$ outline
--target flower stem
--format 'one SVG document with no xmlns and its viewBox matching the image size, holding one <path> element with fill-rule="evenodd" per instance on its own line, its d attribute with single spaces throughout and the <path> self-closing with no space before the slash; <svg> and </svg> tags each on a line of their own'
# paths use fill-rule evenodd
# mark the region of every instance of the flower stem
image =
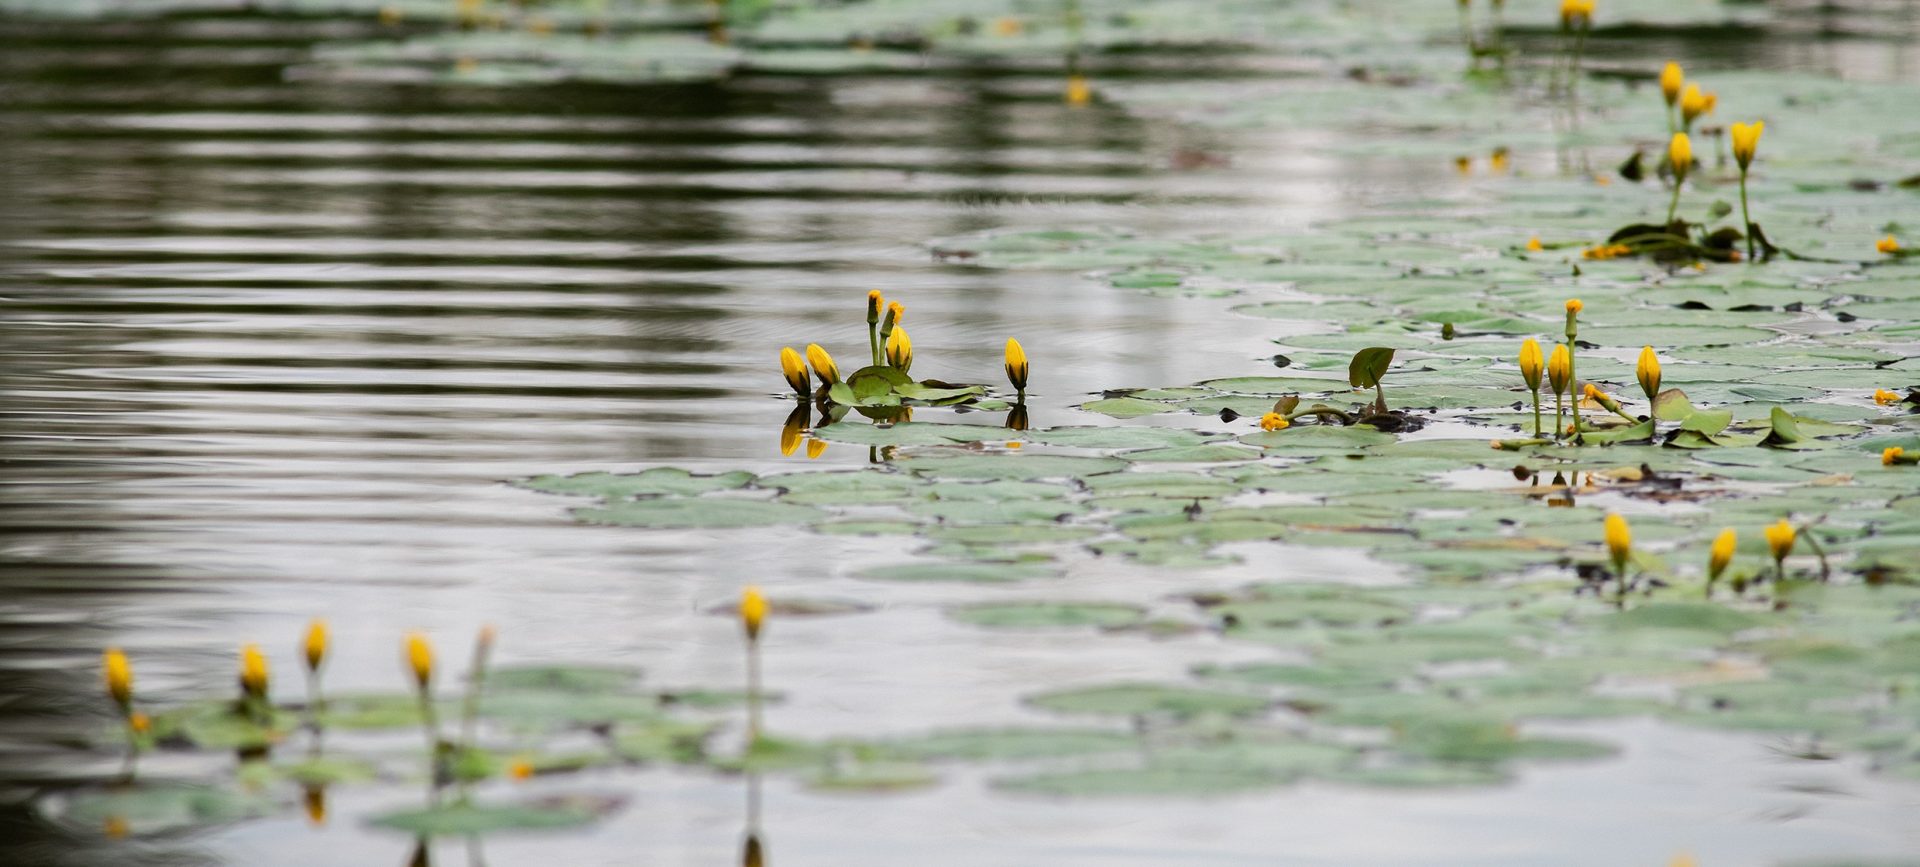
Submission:
<svg viewBox="0 0 1920 867">
<path fill-rule="evenodd" d="M 1755 247 L 1753 227 L 1749 211 L 1747 187 L 1747 169 L 1742 167 L 1740 173 L 1740 194 L 1742 213 L 1746 239 L 1747 258 L 1750 263 L 1755 255 Z"/>
<path fill-rule="evenodd" d="M 1674 187 L 1669 209 L 1666 219 L 1665 224 L 1671 226 L 1674 221 L 1684 179 L 1681 173 L 1682 169 L 1676 166 Z"/>
<path fill-rule="evenodd" d="M 1533 413 L 1534 423 L 1534 437 L 1539 438 L 1542 434 L 1541 426 L 1542 424 L 1539 392 L 1537 388 L 1532 390 Z"/>
<path fill-rule="evenodd" d="M 749 720 L 749 746 L 759 742 L 762 736 L 761 668 L 757 640 L 749 639 L 747 649 L 748 693 L 747 697 Z"/>
</svg>

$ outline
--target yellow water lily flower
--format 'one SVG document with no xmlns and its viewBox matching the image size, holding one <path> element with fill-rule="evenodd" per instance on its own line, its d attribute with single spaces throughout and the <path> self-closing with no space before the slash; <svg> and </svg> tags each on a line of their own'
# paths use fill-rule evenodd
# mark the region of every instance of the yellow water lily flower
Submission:
<svg viewBox="0 0 1920 867">
<path fill-rule="evenodd" d="M 796 394 L 804 395 L 808 393 L 808 374 L 806 366 L 800 354 L 791 347 L 783 347 L 780 352 L 780 362 L 784 378 Z"/>
<path fill-rule="evenodd" d="M 1734 554 L 1737 540 L 1736 531 L 1731 528 L 1725 528 L 1715 539 L 1710 547 L 1709 568 L 1709 582 L 1717 580 L 1729 564 Z"/>
<path fill-rule="evenodd" d="M 1689 126 L 1699 117 L 1711 111 L 1717 99 L 1714 95 L 1704 92 L 1695 84 L 1687 84 L 1681 95 L 1679 104 L 1683 121 Z"/>
<path fill-rule="evenodd" d="M 1617 576 L 1624 576 L 1627 562 L 1631 552 L 1631 532 L 1626 519 L 1617 513 L 1609 513 L 1604 520 L 1604 537 Z"/>
<path fill-rule="evenodd" d="M 1785 518 L 1765 528 L 1764 533 L 1772 556 L 1778 565 L 1790 554 L 1794 546 L 1797 534 L 1794 528 Z"/>
<path fill-rule="evenodd" d="M 1746 171 L 1750 165 L 1757 151 L 1757 145 L 1764 131 L 1765 125 L 1763 120 L 1750 124 L 1735 122 L 1728 127 L 1733 154 L 1741 170 Z"/>
<path fill-rule="evenodd" d="M 433 671 L 433 651 L 424 633 L 416 631 L 407 634 L 405 638 L 405 651 L 406 661 L 418 688 L 424 692 L 430 687 Z"/>
<path fill-rule="evenodd" d="M 1901 396 L 1895 392 L 1883 389 L 1876 389 L 1873 397 L 1874 403 L 1885 406 L 1896 404 L 1901 400 Z"/>
<path fill-rule="evenodd" d="M 111 698 L 124 710 L 130 707 L 132 695 L 132 687 L 133 679 L 128 658 L 119 648 L 109 648 L 103 655 L 103 674 L 107 690 Z"/>
<path fill-rule="evenodd" d="M 1551 388 L 1557 395 L 1567 393 L 1570 384 L 1571 370 L 1571 356 L 1565 344 L 1556 344 L 1547 362 L 1547 373 Z"/>
<path fill-rule="evenodd" d="M 1542 351 L 1536 339 L 1528 338 L 1523 343 L 1517 360 L 1524 380 L 1531 391 L 1538 391 L 1545 364 Z"/>
<path fill-rule="evenodd" d="M 1530 252 L 1540 252 L 1544 250 L 1543 244 L 1540 238 L 1536 235 L 1529 238 L 1524 248 Z"/>
<path fill-rule="evenodd" d="M 769 608 L 768 603 L 757 586 L 750 586 L 743 589 L 739 605 L 739 615 L 744 629 L 749 640 L 757 640 Z"/>
<path fill-rule="evenodd" d="M 1897 446 L 1891 446 L 1884 449 L 1882 455 L 1882 462 L 1883 466 L 1892 466 L 1901 461 L 1904 455 L 1904 448 Z"/>
<path fill-rule="evenodd" d="M 1693 154 L 1690 138 L 1686 132 L 1678 132 L 1673 135 L 1670 141 L 1668 156 L 1677 182 L 1684 181 L 1693 162 Z"/>
<path fill-rule="evenodd" d="M 1875 247 L 1878 252 L 1891 255 L 1901 251 L 1901 246 L 1895 237 L 1890 234 L 1881 239 L 1876 242 Z"/>
<path fill-rule="evenodd" d="M 1637 360 L 1636 376 L 1639 383 L 1650 402 L 1658 395 L 1662 377 L 1661 365 L 1655 352 L 1650 345 L 1644 347 Z"/>
<path fill-rule="evenodd" d="M 269 675 L 267 659 L 257 644 L 244 644 L 241 653 L 240 682 L 244 692 L 249 696 L 257 698 L 265 696 L 268 688 Z"/>
<path fill-rule="evenodd" d="M 1023 349 L 1017 339 L 1009 338 L 1006 344 L 1004 365 L 1006 375 L 1011 385 L 1020 393 L 1024 393 L 1029 375 L 1029 364 Z"/>
<path fill-rule="evenodd" d="M 1665 64 L 1660 75 L 1659 81 L 1663 96 L 1667 105 L 1671 107 L 1675 105 L 1683 88 L 1684 80 L 1684 71 L 1678 62 L 1670 61 Z"/>
<path fill-rule="evenodd" d="M 819 439 L 809 439 L 806 443 L 806 447 L 805 452 L 808 459 L 810 460 L 819 458 L 827 448 L 828 444 L 827 441 Z"/>
<path fill-rule="evenodd" d="M 1085 106 L 1091 102 L 1091 89 L 1088 79 L 1082 74 L 1075 73 L 1069 76 L 1065 93 L 1065 102 L 1070 106 Z"/>
<path fill-rule="evenodd" d="M 893 367 L 903 372 L 908 371 L 912 365 L 913 357 L 912 343 L 907 331 L 903 328 L 896 328 L 888 337 L 885 349 L 887 361 Z"/>
<path fill-rule="evenodd" d="M 1290 427 L 1291 423 L 1286 417 L 1277 412 L 1268 412 L 1261 417 L 1261 430 L 1270 432 L 1283 430 Z"/>
<path fill-rule="evenodd" d="M 840 374 L 830 354 L 823 348 L 817 344 L 809 344 L 806 349 L 806 357 L 813 369 L 815 375 L 823 386 L 829 386 L 840 381 Z"/>
<path fill-rule="evenodd" d="M 309 671 L 317 671 L 323 662 L 327 652 L 329 643 L 329 631 L 327 623 L 324 619 L 315 618 L 309 624 L 303 644 L 304 655 Z"/>
</svg>

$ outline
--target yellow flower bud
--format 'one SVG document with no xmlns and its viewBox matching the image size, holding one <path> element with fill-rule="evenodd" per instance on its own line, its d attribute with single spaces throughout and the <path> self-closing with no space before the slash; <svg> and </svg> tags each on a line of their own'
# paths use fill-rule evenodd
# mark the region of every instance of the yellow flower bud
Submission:
<svg viewBox="0 0 1920 867">
<path fill-rule="evenodd" d="M 1510 164 L 1510 149 L 1504 146 L 1497 147 L 1490 153 L 1489 164 L 1490 171 L 1497 174 L 1506 172 Z"/>
<path fill-rule="evenodd" d="M 1454 160 L 1454 164 L 1457 172 L 1462 175 L 1467 175 L 1471 173 L 1471 158 L 1467 156 L 1457 156 Z"/>
<path fill-rule="evenodd" d="M 1261 430 L 1270 432 L 1283 430 L 1290 427 L 1290 421 L 1283 415 L 1277 412 L 1268 412 L 1261 417 Z"/>
<path fill-rule="evenodd" d="M 1784 560 L 1791 552 L 1796 540 L 1796 532 L 1792 525 L 1784 518 L 1776 523 L 1765 528 L 1765 537 L 1768 543 L 1772 556 L 1778 563 Z"/>
<path fill-rule="evenodd" d="M 1683 120 L 1690 125 L 1695 119 L 1711 110 L 1713 104 L 1716 100 L 1709 94 L 1705 93 L 1695 84 L 1688 84 L 1681 95 L 1680 100 L 1680 107 Z"/>
<path fill-rule="evenodd" d="M 125 711 L 130 708 L 132 695 L 132 675 L 129 661 L 126 655 L 118 648 L 109 648 L 103 655 L 103 672 L 107 690 L 112 699 Z"/>
<path fill-rule="evenodd" d="M 1662 377 L 1661 365 L 1656 354 L 1651 346 L 1644 346 L 1638 358 L 1636 373 L 1639 384 L 1650 402 L 1658 395 Z"/>
<path fill-rule="evenodd" d="M 808 344 L 806 351 L 806 356 L 813 369 L 815 375 L 823 386 L 829 386 L 840 381 L 840 374 L 832 358 L 825 349 L 816 344 Z"/>
<path fill-rule="evenodd" d="M 1017 340 L 1010 338 L 1005 345 L 1005 371 L 1010 384 L 1019 392 L 1024 392 L 1028 380 L 1029 364 L 1023 349 Z"/>
<path fill-rule="evenodd" d="M 1536 339 L 1528 338 L 1523 342 L 1518 359 L 1519 368 L 1530 391 L 1539 391 L 1544 364 L 1542 351 Z"/>
<path fill-rule="evenodd" d="M 327 653 L 329 641 L 329 630 L 325 620 L 316 618 L 310 622 L 303 644 L 304 655 L 309 671 L 318 671 Z"/>
<path fill-rule="evenodd" d="M 1576 316 L 1584 309 L 1584 305 L 1582 301 L 1578 299 L 1568 299 L 1564 305 L 1565 312 L 1570 316 Z"/>
<path fill-rule="evenodd" d="M 303 804 L 310 823 L 316 827 L 323 826 L 326 821 L 326 787 L 322 785 L 308 785 L 303 788 Z"/>
<path fill-rule="evenodd" d="M 430 687 L 433 671 L 433 651 L 424 633 L 416 631 L 407 634 L 405 638 L 405 654 L 407 664 L 415 680 L 418 689 L 425 693 Z"/>
<path fill-rule="evenodd" d="M 1711 545 L 1709 563 L 1709 580 L 1716 580 L 1729 564 L 1734 554 L 1737 538 L 1735 530 L 1726 527 L 1715 539 Z"/>
<path fill-rule="evenodd" d="M 1544 250 L 1543 244 L 1540 238 L 1536 235 L 1529 238 L 1524 248 L 1529 252 L 1540 252 Z"/>
<path fill-rule="evenodd" d="M 267 659 L 257 644 L 248 643 L 243 646 L 241 652 L 240 683 L 246 695 L 256 698 L 264 697 L 268 688 L 269 675 Z"/>
<path fill-rule="evenodd" d="M 1729 130 L 1733 154 L 1742 171 L 1747 170 L 1755 156 L 1758 142 L 1764 131 L 1764 121 L 1757 121 L 1751 125 L 1737 122 L 1730 125 Z"/>
<path fill-rule="evenodd" d="M 797 395 L 805 395 L 809 392 L 807 368 L 800 354 L 791 347 L 783 347 L 780 352 L 780 362 L 784 378 Z"/>
<path fill-rule="evenodd" d="M 913 352 L 912 343 L 907 331 L 901 328 L 895 330 L 889 335 L 885 349 L 887 361 L 893 367 L 903 372 L 909 371 L 913 360 Z"/>
<path fill-rule="evenodd" d="M 1571 368 L 1571 355 L 1565 344 L 1556 344 L 1547 362 L 1547 372 L 1550 385 L 1555 394 L 1565 394 L 1570 386 Z"/>
<path fill-rule="evenodd" d="M 867 322 L 871 325 L 879 321 L 881 312 L 885 305 L 884 298 L 878 289 L 870 291 L 867 297 Z"/>
<path fill-rule="evenodd" d="M 1670 61 L 1665 64 L 1660 76 L 1660 85 L 1666 104 L 1671 107 L 1676 104 L 1684 83 L 1684 74 L 1682 68 L 1677 62 Z"/>
<path fill-rule="evenodd" d="M 1891 255 L 1897 253 L 1901 250 L 1901 246 L 1897 240 L 1893 235 L 1888 235 L 1876 242 L 1875 247 L 1878 252 Z"/>
<path fill-rule="evenodd" d="M 1604 536 L 1617 575 L 1624 575 L 1628 559 L 1631 553 L 1631 532 L 1626 520 L 1618 513 L 1609 513 L 1604 520 Z"/>
<path fill-rule="evenodd" d="M 148 734 L 151 729 L 151 719 L 147 714 L 140 712 L 134 712 L 128 716 L 128 727 L 136 734 Z"/>
<path fill-rule="evenodd" d="M 1669 147 L 1669 161 L 1674 173 L 1677 182 L 1684 181 L 1693 162 L 1693 154 L 1689 136 L 1683 132 L 1673 134 Z"/>
<path fill-rule="evenodd" d="M 824 440 L 818 439 L 809 439 L 806 443 L 806 447 L 805 452 L 808 459 L 810 460 L 819 458 L 827 448 L 828 443 Z"/>
<path fill-rule="evenodd" d="M 1892 466 L 1901 460 L 1904 455 L 1904 448 L 1897 446 L 1891 446 L 1884 449 L 1882 455 L 1882 460 L 1883 466 Z"/>
<path fill-rule="evenodd" d="M 535 774 L 535 769 L 532 763 L 524 757 L 516 757 L 510 764 L 508 768 L 508 775 L 512 780 L 521 781 L 531 778 Z"/>
<path fill-rule="evenodd" d="M 1884 406 L 1892 405 L 1898 403 L 1901 398 L 1899 394 L 1895 392 L 1883 389 L 1876 389 L 1873 398 L 1876 404 Z"/>
<path fill-rule="evenodd" d="M 757 586 L 749 586 L 743 589 L 739 605 L 739 615 L 745 631 L 749 640 L 757 640 L 768 611 L 768 603 Z"/>
</svg>

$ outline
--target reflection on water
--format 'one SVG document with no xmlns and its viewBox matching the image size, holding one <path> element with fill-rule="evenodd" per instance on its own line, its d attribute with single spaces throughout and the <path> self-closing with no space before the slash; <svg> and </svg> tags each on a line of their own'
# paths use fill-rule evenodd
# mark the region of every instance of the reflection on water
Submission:
<svg viewBox="0 0 1920 867">
<path fill-rule="evenodd" d="M 21 863 L 429 863 L 436 846 L 371 836 L 334 817 L 392 808 L 392 795 L 305 788 L 295 827 L 272 821 L 225 831 L 215 856 L 191 841 L 68 841 L 27 820 L 17 805 L 34 790 L 115 779 L 124 759 L 63 751 L 74 726 L 108 722 L 92 669 L 101 647 L 120 642 L 139 660 L 142 700 L 165 704 L 201 695 L 240 641 L 295 634 L 314 615 L 337 624 L 339 689 L 394 689 L 390 636 L 403 627 L 462 633 L 492 619 L 507 625 L 503 654 L 546 659 L 621 657 L 669 679 L 716 683 L 736 676 L 730 636 L 693 612 L 734 593 L 743 576 L 866 593 L 833 566 L 875 556 L 872 542 L 816 540 L 797 558 L 794 537 L 647 536 L 572 525 L 553 502 L 498 485 L 512 476 L 666 463 L 771 469 L 805 460 L 856 467 L 878 452 L 809 438 L 814 408 L 778 404 L 777 348 L 842 325 L 848 301 L 875 287 L 911 300 L 922 375 L 967 382 L 995 379 L 1001 339 L 1044 322 L 1033 401 L 1048 425 L 1091 421 L 1064 406 L 1108 387 L 1178 383 L 1267 365 L 1264 334 L 1222 332 L 1221 304 L 1120 292 L 1069 275 L 989 272 L 928 256 L 926 239 L 1002 226 L 1292 227 L 1355 207 L 1349 189 L 1427 192 L 1452 182 L 1446 167 L 1391 170 L 1298 155 L 1315 131 L 1281 132 L 1260 146 L 1131 119 L 1046 71 L 982 64 L 925 75 L 753 77 L 717 84 L 488 90 L 285 82 L 280 72 L 322 25 L 252 26 L 238 19 L 91 26 L 0 22 L 0 590 L 0 833 Z M 923 730 L 965 714 L 995 721 L 1036 678 L 1178 675 L 1191 660 L 1165 648 L 1119 646 L 1101 661 L 1017 641 L 935 685 L 924 674 L 980 653 L 978 636 L 937 623 L 938 590 L 896 590 L 903 606 L 852 631 L 796 624 L 780 677 L 800 686 L 785 713 L 800 730 Z M 1816 5 L 1775 32 L 1672 36 L 1596 33 L 1588 54 L 1598 66 L 1661 53 L 1723 65 L 1782 65 L 1912 81 L 1916 16 L 1893 7 L 1864 30 Z M 872 807 L 814 801 L 770 819 L 785 848 L 881 860 L 822 828 L 885 820 L 894 840 L 954 841 L 954 815 L 983 816 L 968 843 L 989 859 L 1036 822 L 965 780 L 938 805 L 907 797 Z M 660 776 L 615 839 L 630 850 L 704 864 L 734 857 L 739 780 Z M 1096 831 L 1048 826 L 1057 863 L 1105 863 L 1112 850 L 1262 826 L 1265 803 L 1187 813 L 1117 808 Z M 1466 818 L 1592 800 L 1554 781 L 1412 809 L 1431 843 Z M 1284 794 L 1306 837 L 1351 828 L 1366 804 Z M 1240 75 L 1242 58 L 1223 53 L 1155 63 L 1164 78 Z M 742 862 L 765 863 L 758 778 L 750 776 Z M 1171 579 L 1112 570 L 1098 587 L 1163 596 Z M 490 842 L 499 864 L 541 863 L 545 843 Z M 1672 793 L 1643 777 L 1611 789 L 1613 806 Z M 1595 836 L 1570 810 L 1549 827 Z M 1024 403 L 1003 419 L 1012 431 L 1032 425 Z"/>
</svg>

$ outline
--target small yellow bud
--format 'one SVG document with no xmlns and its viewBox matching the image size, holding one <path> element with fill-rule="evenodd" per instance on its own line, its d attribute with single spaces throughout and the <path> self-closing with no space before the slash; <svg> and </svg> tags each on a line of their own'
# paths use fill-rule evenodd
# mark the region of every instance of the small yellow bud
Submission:
<svg viewBox="0 0 1920 867">
<path fill-rule="evenodd" d="M 867 298 L 867 308 L 866 312 L 867 322 L 871 325 L 877 323 L 880 319 L 881 312 L 885 306 L 883 294 L 878 289 L 869 291 Z"/>
<path fill-rule="evenodd" d="M 913 360 L 913 352 L 912 343 L 907 331 L 901 327 L 893 331 L 888 337 L 885 349 L 886 359 L 891 366 L 903 372 L 909 371 Z"/>
<path fill-rule="evenodd" d="M 904 306 L 899 302 L 893 302 L 887 307 L 888 320 L 896 324 L 904 318 Z"/>
<path fill-rule="evenodd" d="M 824 440 L 818 439 L 809 439 L 806 443 L 806 447 L 805 452 L 808 459 L 810 460 L 819 458 L 827 448 L 828 443 Z"/>
<path fill-rule="evenodd" d="M 309 671 L 317 671 L 321 666 L 328 651 L 329 637 L 328 625 L 325 620 L 316 618 L 310 622 L 303 644 L 304 655 Z"/>
<path fill-rule="evenodd" d="M 1660 85 L 1665 102 L 1671 107 L 1676 104 L 1684 84 L 1684 74 L 1682 68 L 1677 62 L 1670 61 L 1665 64 L 1660 76 Z"/>
<path fill-rule="evenodd" d="M 1697 860 L 1689 853 L 1682 852 L 1674 856 L 1666 867 L 1699 867 Z"/>
<path fill-rule="evenodd" d="M 1705 93 L 1695 84 L 1687 84 L 1680 97 L 1680 108 L 1684 122 L 1690 125 L 1693 121 L 1710 110 L 1709 95 Z"/>
<path fill-rule="evenodd" d="M 268 690 L 269 675 L 267 659 L 257 644 L 248 643 L 242 646 L 239 680 L 244 693 L 250 697 L 259 698 L 264 696 Z"/>
<path fill-rule="evenodd" d="M 783 347 L 780 352 L 780 362 L 784 378 L 797 395 L 805 395 L 809 392 L 807 368 L 800 354 L 791 347 Z"/>
<path fill-rule="evenodd" d="M 1584 306 L 1583 302 L 1578 299 L 1568 299 L 1564 305 L 1564 309 L 1569 316 L 1576 316 L 1583 310 Z"/>
<path fill-rule="evenodd" d="M 1755 156 L 1758 142 L 1764 131 L 1765 126 L 1764 121 L 1757 121 L 1751 125 L 1737 122 L 1730 125 L 1729 130 L 1733 154 L 1742 171 L 1747 170 Z"/>
<path fill-rule="evenodd" d="M 1764 532 L 1773 558 L 1778 563 L 1784 560 L 1791 552 L 1794 546 L 1797 534 L 1792 525 L 1786 519 L 1781 519 L 1776 523 L 1767 527 Z"/>
<path fill-rule="evenodd" d="M 739 615 L 745 631 L 749 640 L 757 640 L 768 611 L 768 602 L 756 586 L 749 586 L 743 589 L 739 605 Z"/>
<path fill-rule="evenodd" d="M 1011 385 L 1019 392 L 1024 393 L 1028 381 L 1029 371 L 1029 364 L 1023 349 L 1016 339 L 1009 338 L 1005 347 L 1005 359 L 1004 363 L 1006 375 Z"/>
<path fill-rule="evenodd" d="M 1497 147 L 1491 152 L 1489 160 L 1490 171 L 1495 174 L 1504 173 L 1508 170 L 1510 163 L 1510 151 L 1506 146 Z"/>
<path fill-rule="evenodd" d="M 1661 365 L 1656 354 L 1651 346 L 1644 346 L 1637 363 L 1636 376 L 1641 387 L 1650 402 L 1658 395 L 1662 377 Z"/>
<path fill-rule="evenodd" d="M 1536 339 L 1528 338 L 1523 343 L 1517 360 L 1524 380 L 1530 391 L 1539 391 L 1544 365 L 1543 353 Z"/>
<path fill-rule="evenodd" d="M 1709 580 L 1716 580 L 1729 564 L 1734 554 L 1737 538 L 1735 530 L 1726 527 L 1715 539 L 1711 545 L 1709 563 Z"/>
<path fill-rule="evenodd" d="M 1454 160 L 1454 164 L 1457 172 L 1463 176 L 1471 173 L 1471 158 L 1467 156 L 1457 156 Z"/>
<path fill-rule="evenodd" d="M 1548 359 L 1547 370 L 1550 386 L 1556 395 L 1565 394 L 1570 386 L 1571 368 L 1572 362 L 1570 353 L 1565 344 L 1557 344 Z"/>
<path fill-rule="evenodd" d="M 1290 420 L 1278 412 L 1268 412 L 1262 416 L 1260 424 L 1263 431 L 1271 432 L 1287 429 L 1291 424 Z"/>
<path fill-rule="evenodd" d="M 433 651 L 424 633 L 416 631 L 407 634 L 404 641 L 406 662 L 414 678 L 417 688 L 423 692 L 430 688 L 433 671 Z"/>
<path fill-rule="evenodd" d="M 1617 575 L 1624 575 L 1627 562 L 1631 552 L 1631 532 L 1626 520 L 1618 513 L 1609 513 L 1604 520 L 1604 536 Z"/>
<path fill-rule="evenodd" d="M 128 725 L 131 731 L 137 734 L 147 734 L 151 729 L 151 718 L 144 712 L 134 712 L 128 716 Z"/>
<path fill-rule="evenodd" d="M 1677 182 L 1684 181 L 1693 163 L 1693 154 L 1690 138 L 1686 132 L 1674 133 L 1669 145 L 1669 161 Z"/>
<path fill-rule="evenodd" d="M 806 349 L 806 356 L 813 369 L 815 375 L 823 386 L 829 386 L 840 381 L 840 374 L 832 358 L 825 349 L 816 344 L 809 344 Z"/>
<path fill-rule="evenodd" d="M 1524 248 L 1529 252 L 1540 252 L 1544 250 L 1543 243 L 1539 237 L 1536 235 L 1529 238 Z"/>
<path fill-rule="evenodd" d="M 1893 235 L 1888 235 L 1876 242 L 1875 247 L 1877 251 L 1883 254 L 1895 254 L 1901 251 L 1901 246 L 1897 240 Z"/>
<path fill-rule="evenodd" d="M 1076 73 L 1069 76 L 1065 96 L 1066 103 L 1071 106 L 1083 106 L 1091 103 L 1091 89 L 1087 78 L 1083 75 Z"/>
<path fill-rule="evenodd" d="M 523 781 L 532 777 L 535 772 L 533 764 L 523 757 L 516 757 L 510 764 L 508 768 L 508 776 L 515 781 Z"/>
<path fill-rule="evenodd" d="M 1873 398 L 1876 404 L 1884 406 L 1894 405 L 1900 401 L 1901 397 L 1898 393 L 1883 389 L 1876 389 Z"/>
<path fill-rule="evenodd" d="M 1904 454 L 1904 448 L 1897 446 L 1891 446 L 1884 449 L 1882 455 L 1882 460 L 1883 466 L 1893 466 L 1903 458 Z"/>
<path fill-rule="evenodd" d="M 132 695 L 132 675 L 129 661 L 126 655 L 118 648 L 109 648 L 103 655 L 103 672 L 108 693 L 115 702 L 125 712 L 130 708 Z"/>
</svg>

